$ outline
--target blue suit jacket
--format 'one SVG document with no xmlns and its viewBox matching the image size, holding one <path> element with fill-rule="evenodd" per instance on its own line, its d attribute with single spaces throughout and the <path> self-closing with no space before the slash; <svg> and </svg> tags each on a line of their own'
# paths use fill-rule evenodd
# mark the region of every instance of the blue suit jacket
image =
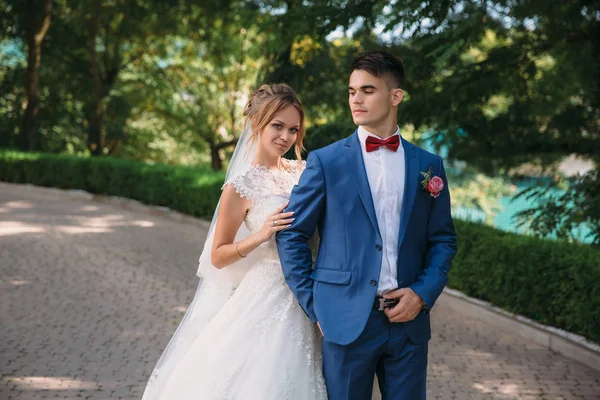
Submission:
<svg viewBox="0 0 600 400">
<path fill-rule="evenodd" d="M 373 306 L 382 263 L 382 243 L 357 132 L 349 137 L 309 154 L 306 168 L 292 194 L 287 210 L 294 211 L 296 219 L 291 227 L 277 233 L 277 243 L 286 281 L 309 318 L 314 322 L 319 321 L 326 340 L 343 345 L 353 342 L 363 330 Z M 397 277 L 399 287 L 410 287 L 424 300 L 430 311 L 447 282 L 447 275 L 457 249 L 455 232 L 450 209 L 450 197 L 442 159 L 402 139 L 405 156 L 405 188 L 399 230 Z M 408 335 L 414 343 L 423 343 L 431 338 L 429 311 L 423 311 L 413 320 L 404 324 Z M 430 169 L 444 180 L 444 189 L 435 200 L 423 189 L 421 172 Z M 311 252 L 307 243 L 318 228 L 320 244 L 316 263 L 313 270 Z"/>
</svg>

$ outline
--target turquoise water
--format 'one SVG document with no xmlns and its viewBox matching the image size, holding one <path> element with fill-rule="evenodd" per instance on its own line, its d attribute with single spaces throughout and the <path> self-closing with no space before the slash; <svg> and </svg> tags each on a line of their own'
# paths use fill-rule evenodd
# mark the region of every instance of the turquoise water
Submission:
<svg viewBox="0 0 600 400">
<path fill-rule="evenodd" d="M 530 235 L 534 233 L 525 226 L 519 226 L 516 217 L 517 213 L 524 210 L 535 207 L 537 203 L 537 199 L 527 199 L 525 196 L 517 198 L 515 194 L 512 196 L 502 196 L 499 201 L 502 208 L 493 220 L 493 226 L 506 231 Z M 461 207 L 453 207 L 452 213 L 454 218 L 471 221 L 485 223 L 486 219 L 486 214 L 480 210 Z M 583 243 L 591 243 L 592 239 L 586 236 L 591 232 L 590 228 L 583 225 L 573 231 L 573 235 L 576 240 Z M 517 188 L 517 193 L 535 185 L 535 180 L 531 179 L 516 184 Z M 550 238 L 556 239 L 555 235 L 550 236 Z"/>
<path fill-rule="evenodd" d="M 504 210 L 500 211 L 494 220 L 494 225 L 498 228 L 507 231 L 516 232 L 526 234 L 530 234 L 533 233 L 524 226 L 519 227 L 515 217 L 518 212 L 527 209 L 534 207 L 537 203 L 535 199 L 529 200 L 524 196 L 515 199 L 513 195 L 509 197 L 503 197 L 499 200 Z M 589 227 L 581 225 L 581 226 L 573 231 L 574 238 L 583 243 L 591 243 L 592 239 L 586 236 L 592 231 Z M 519 192 L 524 189 L 531 187 L 535 184 L 527 181 L 516 184 Z M 553 235 L 549 237 L 556 239 L 556 235 Z M 560 193 L 557 189 L 556 193 Z"/>
<path fill-rule="evenodd" d="M 516 183 L 517 189 L 515 195 L 501 197 L 499 201 L 502 208 L 493 220 L 493 226 L 505 231 L 514 232 L 524 234 L 530 234 L 534 233 L 525 226 L 519 226 L 516 219 L 516 214 L 521 211 L 534 207 L 538 204 L 536 199 L 527 199 L 525 196 L 516 198 L 516 194 L 523 190 L 537 185 L 537 179 L 533 178 Z M 485 223 L 486 219 L 486 214 L 480 210 L 461 207 L 453 207 L 453 217 L 458 219 Z M 586 237 L 591 231 L 590 227 L 583 226 L 573 231 L 574 238 L 583 243 L 591 243 L 591 238 Z M 439 154 L 445 161 L 448 153 L 446 148 L 437 151 L 431 143 L 426 143 L 423 147 L 427 150 Z M 556 239 L 556 235 L 550 237 Z M 560 193 L 557 189 L 556 193 Z"/>
<path fill-rule="evenodd" d="M 16 40 L 8 39 L 10 40 L 6 40 L 0 41 L 0 65 L 13 66 L 23 61 L 24 63 L 25 57 L 19 44 Z"/>
</svg>

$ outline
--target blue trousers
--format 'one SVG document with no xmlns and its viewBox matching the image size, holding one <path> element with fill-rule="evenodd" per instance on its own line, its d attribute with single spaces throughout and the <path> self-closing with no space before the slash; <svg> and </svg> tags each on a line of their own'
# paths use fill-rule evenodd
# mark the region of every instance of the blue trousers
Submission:
<svg viewBox="0 0 600 400">
<path fill-rule="evenodd" d="M 375 376 L 377 374 L 379 384 L 383 400 L 426 400 L 426 387 L 428 343 L 416 344 L 409 339 L 402 323 L 390 323 L 384 313 L 374 309 L 371 313 L 365 329 L 355 341 L 347 345 L 341 345 L 329 342 L 324 337 L 323 346 L 323 368 L 329 400 L 370 400 Z"/>
</svg>

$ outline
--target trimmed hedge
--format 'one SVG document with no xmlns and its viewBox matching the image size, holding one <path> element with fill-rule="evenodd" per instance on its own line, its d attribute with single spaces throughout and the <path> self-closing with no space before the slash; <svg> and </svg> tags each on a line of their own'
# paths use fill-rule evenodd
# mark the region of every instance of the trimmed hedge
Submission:
<svg viewBox="0 0 600 400">
<path fill-rule="evenodd" d="M 450 273 L 449 286 L 459 290 L 470 296 L 482 299 L 512 312 L 526 316 L 540 322 L 582 335 L 593 341 L 600 342 L 600 248 L 587 245 L 546 240 L 506 232 L 484 225 L 456 220 L 459 248 Z M 132 198 L 148 204 L 164 206 L 196 217 L 210 218 L 218 201 L 224 175 L 207 169 L 198 169 L 146 164 L 133 161 L 108 158 L 90 158 L 0 151 L 0 181 L 31 184 L 69 189 L 79 189 L 94 193 Z"/>
<path fill-rule="evenodd" d="M 582 244 L 540 239 L 502 231 L 485 225 L 456 220 L 459 250 L 454 260 L 450 275 L 449 286 L 470 296 L 482 299 L 511 312 L 525 316 L 544 324 L 554 326 L 583 336 L 600 344 L 600 248 Z"/>
<path fill-rule="evenodd" d="M 216 173 L 211 170 L 163 165 L 154 165 L 128 160 L 109 158 L 81 157 L 47 154 L 25 153 L 6 151 L 0 151 L 0 181 L 31 184 L 66 189 L 75 189 L 84 190 L 91 193 L 118 196 L 137 200 L 143 203 L 167 207 L 191 215 L 204 218 L 211 218 L 220 195 L 224 174 Z"/>
</svg>

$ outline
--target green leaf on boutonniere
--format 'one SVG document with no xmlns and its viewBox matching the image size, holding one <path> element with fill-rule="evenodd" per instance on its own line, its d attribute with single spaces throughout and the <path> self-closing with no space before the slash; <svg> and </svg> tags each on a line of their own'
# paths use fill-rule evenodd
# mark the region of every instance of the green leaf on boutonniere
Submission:
<svg viewBox="0 0 600 400">
<path fill-rule="evenodd" d="M 433 172 L 431 166 L 427 171 L 427 172 L 420 171 L 420 172 L 424 177 L 424 178 L 421 182 L 422 187 L 426 190 L 427 188 L 427 186 L 431 178 Z"/>
</svg>

